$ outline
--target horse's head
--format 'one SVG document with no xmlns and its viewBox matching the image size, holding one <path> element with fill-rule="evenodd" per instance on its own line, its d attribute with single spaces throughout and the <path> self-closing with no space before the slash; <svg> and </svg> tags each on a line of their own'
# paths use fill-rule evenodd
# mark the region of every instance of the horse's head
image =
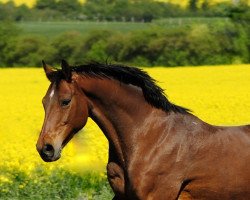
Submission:
<svg viewBox="0 0 250 200">
<path fill-rule="evenodd" d="M 42 101 L 44 107 L 45 113 L 45 117 L 42 129 L 39 138 L 37 142 L 37 149 L 43 160 L 48 162 L 58 160 L 60 157 L 61 150 L 73 136 L 77 132 L 86 124 L 88 116 L 88 105 L 86 97 L 77 84 L 76 78 L 72 73 L 66 61 L 62 61 L 62 70 L 56 71 L 52 68 L 47 65 L 43 62 L 43 66 L 47 77 L 51 83 L 49 87 L 47 92 Z"/>
</svg>

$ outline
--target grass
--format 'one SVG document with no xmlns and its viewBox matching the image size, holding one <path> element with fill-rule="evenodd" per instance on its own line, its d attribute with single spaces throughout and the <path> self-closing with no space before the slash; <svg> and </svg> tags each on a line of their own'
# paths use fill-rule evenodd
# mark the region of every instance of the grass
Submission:
<svg viewBox="0 0 250 200">
<path fill-rule="evenodd" d="M 77 31 L 84 35 L 92 31 L 99 30 L 110 30 L 124 33 L 128 33 L 132 31 L 150 29 L 160 26 L 160 27 L 168 29 L 171 28 L 187 26 L 191 26 L 195 24 L 199 24 L 203 23 L 213 25 L 220 23 L 224 23 L 229 22 L 226 18 L 170 18 L 166 19 L 158 20 L 152 23 L 145 23 L 123 22 L 25 22 L 17 23 L 17 25 L 21 30 L 22 35 L 41 35 L 49 38 L 54 37 L 62 33 L 69 31 Z"/>
<path fill-rule="evenodd" d="M 60 169 L 48 171 L 42 167 L 38 167 L 36 168 L 28 174 L 18 169 L 9 169 L 2 166 L 0 173 L 0 180 L 2 176 L 3 177 L 0 183 L 1 188 L 0 191 L 0 199 L 34 199 L 38 200 L 49 199 L 93 199 L 95 200 L 112 199 L 113 195 L 105 176 L 100 176 L 96 173 L 85 173 L 84 175 L 80 176 L 76 173 L 64 169 Z"/>
<path fill-rule="evenodd" d="M 0 161 L 0 199 L 111 199 L 112 194 L 106 180 L 105 167 L 107 160 L 107 152 L 108 150 L 107 141 L 97 126 L 90 120 L 82 131 L 76 135 L 63 151 L 62 157 L 57 162 L 49 163 L 44 163 L 41 159 L 36 151 L 35 145 L 42 125 L 44 113 L 41 102 L 41 100 L 48 87 L 49 83 L 46 79 L 42 69 L 30 68 L 0 69 L 0 100 L 1 104 L 0 121 Z M 162 67 L 148 68 L 144 68 L 153 77 L 159 81 L 159 85 L 166 90 L 166 93 L 171 101 L 177 104 L 191 109 L 195 115 L 207 122 L 217 125 L 231 125 L 250 124 L 249 114 L 250 110 L 250 65 L 236 65 L 234 66 L 213 66 L 201 67 L 167 68 Z"/>
<path fill-rule="evenodd" d="M 187 26 L 192 26 L 198 24 L 205 24 L 213 26 L 217 26 L 226 23 L 231 23 L 230 19 L 229 18 L 215 17 L 211 18 L 203 17 L 184 17 L 182 18 L 168 18 L 156 20 L 153 22 L 157 25 L 161 27 L 167 28 L 171 28 Z"/>
<path fill-rule="evenodd" d="M 54 37 L 62 33 L 69 31 L 77 31 L 84 35 L 89 33 L 90 31 L 99 30 L 108 30 L 117 31 L 125 33 L 135 30 L 141 30 L 146 29 L 151 27 L 151 24 L 145 23 L 120 22 L 23 22 L 17 24 L 20 29 L 22 30 L 22 34 L 27 35 L 42 35 L 48 37 Z"/>
</svg>

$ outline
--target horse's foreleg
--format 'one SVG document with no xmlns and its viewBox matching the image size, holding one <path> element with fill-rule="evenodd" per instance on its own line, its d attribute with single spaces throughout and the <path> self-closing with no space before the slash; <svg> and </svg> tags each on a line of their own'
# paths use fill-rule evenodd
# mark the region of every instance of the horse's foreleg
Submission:
<svg viewBox="0 0 250 200">
<path fill-rule="evenodd" d="M 120 200 L 125 199 L 125 187 L 124 174 L 123 170 L 120 166 L 113 162 L 109 162 L 107 166 L 107 174 L 109 182 L 115 194 L 114 200 Z"/>
</svg>

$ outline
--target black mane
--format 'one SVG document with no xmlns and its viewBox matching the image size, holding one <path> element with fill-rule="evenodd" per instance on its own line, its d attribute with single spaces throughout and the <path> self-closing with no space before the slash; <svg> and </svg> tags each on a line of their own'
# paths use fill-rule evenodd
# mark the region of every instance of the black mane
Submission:
<svg viewBox="0 0 250 200">
<path fill-rule="evenodd" d="M 130 84 L 141 88 L 145 98 L 148 103 L 155 107 L 163 110 L 168 112 L 171 111 L 180 113 L 185 114 L 189 113 L 188 109 L 175 105 L 168 101 L 168 100 L 164 94 L 164 90 L 156 85 L 156 81 L 152 78 L 144 71 L 138 68 L 121 65 L 109 64 L 102 64 L 93 62 L 95 63 L 91 63 L 78 66 L 72 66 L 71 69 L 72 72 L 80 73 L 84 75 L 89 76 L 103 78 L 111 78 L 119 81 L 126 84 Z M 57 70 L 53 75 L 55 81 L 59 81 L 64 78 L 61 70 Z"/>
</svg>

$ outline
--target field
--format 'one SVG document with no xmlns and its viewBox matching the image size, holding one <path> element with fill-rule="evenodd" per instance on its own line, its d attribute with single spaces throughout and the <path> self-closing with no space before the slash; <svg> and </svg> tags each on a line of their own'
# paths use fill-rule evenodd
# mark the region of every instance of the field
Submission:
<svg viewBox="0 0 250 200">
<path fill-rule="evenodd" d="M 152 23 L 144 23 L 122 22 L 76 22 L 26 22 L 16 23 L 17 27 L 21 30 L 21 34 L 26 35 L 36 35 L 41 36 L 41 35 L 45 37 L 52 38 L 61 34 L 68 31 L 78 31 L 83 35 L 87 34 L 92 31 L 109 30 L 116 32 L 128 33 L 129 32 L 139 30 L 153 29 L 159 26 L 168 29 L 178 27 L 182 27 L 189 26 L 195 24 L 207 24 L 216 26 L 219 23 L 229 23 L 229 20 L 226 18 L 205 18 L 197 17 L 195 18 L 172 18 L 157 20 Z"/>
<path fill-rule="evenodd" d="M 143 30 L 149 28 L 151 25 L 144 23 L 137 23 L 107 22 L 54 22 L 21 22 L 23 23 L 18 23 L 17 26 L 21 29 L 21 33 L 25 35 L 40 35 L 48 37 L 52 37 L 57 36 L 67 31 L 77 31 L 84 35 L 84 34 L 88 34 L 90 31 L 101 30 L 108 30 L 117 31 L 125 33 L 135 30 Z"/>
<path fill-rule="evenodd" d="M 61 159 L 54 163 L 44 163 L 41 159 L 36 151 L 35 146 L 42 123 L 44 114 L 41 102 L 42 97 L 45 93 L 49 83 L 46 79 L 42 69 L 29 68 L 15 69 L 0 69 L 0 103 L 1 101 L 0 124 L 0 199 L 96 199 L 111 199 L 112 194 L 106 180 L 105 169 L 105 164 L 107 160 L 107 141 L 93 121 L 89 120 L 87 125 L 65 148 Z M 195 115 L 210 123 L 218 125 L 237 125 L 250 123 L 250 65 L 237 65 L 233 66 L 215 66 L 201 67 L 167 68 L 160 67 L 150 68 L 143 68 L 151 74 L 165 90 L 170 100 L 175 103 L 191 109 Z"/>
</svg>

